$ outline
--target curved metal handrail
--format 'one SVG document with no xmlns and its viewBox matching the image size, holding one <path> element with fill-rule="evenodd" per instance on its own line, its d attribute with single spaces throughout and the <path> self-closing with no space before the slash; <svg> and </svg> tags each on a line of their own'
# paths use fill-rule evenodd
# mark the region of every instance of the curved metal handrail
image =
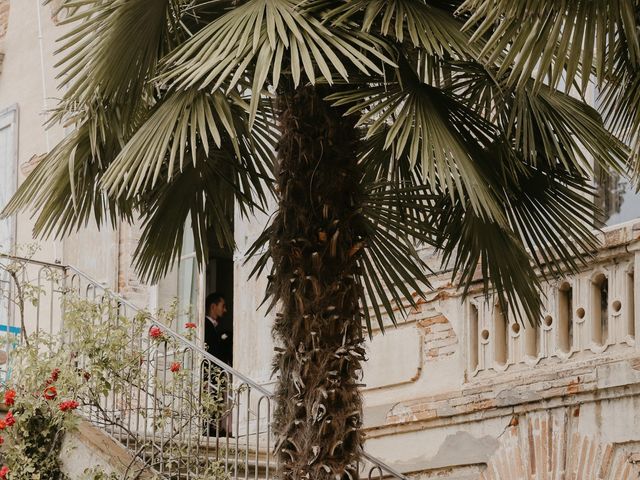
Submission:
<svg viewBox="0 0 640 480">
<path fill-rule="evenodd" d="M 272 392 L 269 391 L 262 386 L 212 355 L 204 349 L 177 332 L 167 327 L 149 314 L 147 319 L 155 325 L 161 328 L 170 335 L 204 357 L 208 361 L 228 372 L 232 375 L 264 395 L 272 396 Z M 116 301 L 130 308 L 135 312 L 141 312 L 142 310 L 129 301 L 107 287 L 102 285 L 97 281 L 74 266 L 69 265 L 64 267 L 104 290 L 108 294 Z"/>
<path fill-rule="evenodd" d="M 228 374 L 262 395 L 258 402 L 257 418 L 260 419 L 260 406 L 266 397 L 268 403 L 275 400 L 274 394 L 263 386 L 212 355 L 204 349 L 189 339 L 161 323 L 148 312 L 144 312 L 146 320 L 152 324 L 159 327 L 167 334 L 187 348 L 201 356 L 203 360 L 215 365 Z M 88 284 L 87 288 L 99 289 L 120 305 L 125 306 L 135 313 L 142 313 L 142 309 L 90 276 L 74 266 L 37 260 L 4 253 L 0 252 L 0 257 L 19 262 L 36 265 L 44 268 L 61 270 L 67 279 L 70 273 L 75 277 L 82 279 Z M 379 478 L 390 476 L 400 480 L 410 480 L 406 476 L 363 450 L 362 459 L 369 463 L 369 479 L 374 471 L 379 472 Z M 271 410 L 270 403 L 266 415 L 270 415 Z M 78 280 L 78 288 L 80 288 L 80 280 Z M 267 445 L 269 445 L 269 439 L 266 439 Z"/>
</svg>

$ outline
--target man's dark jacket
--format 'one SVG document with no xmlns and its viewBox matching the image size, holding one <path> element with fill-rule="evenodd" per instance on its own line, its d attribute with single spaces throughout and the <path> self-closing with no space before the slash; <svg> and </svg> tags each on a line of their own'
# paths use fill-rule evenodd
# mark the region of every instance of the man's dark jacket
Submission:
<svg viewBox="0 0 640 480">
<path fill-rule="evenodd" d="M 215 328 L 209 318 L 205 318 L 205 340 L 207 351 L 212 355 L 227 364 L 232 366 L 233 360 L 233 336 L 231 326 L 226 319 L 218 320 L 218 324 Z"/>
</svg>

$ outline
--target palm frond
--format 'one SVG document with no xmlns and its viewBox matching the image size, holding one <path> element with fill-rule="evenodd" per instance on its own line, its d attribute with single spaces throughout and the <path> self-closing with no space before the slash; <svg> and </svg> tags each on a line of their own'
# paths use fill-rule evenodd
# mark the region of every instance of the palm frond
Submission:
<svg viewBox="0 0 640 480">
<path fill-rule="evenodd" d="M 525 317 L 533 324 L 538 322 L 541 308 L 540 285 L 537 275 L 530 262 L 530 258 L 517 235 L 493 221 L 481 218 L 459 200 L 452 202 L 450 198 L 444 197 L 438 206 L 434 224 L 440 231 L 439 243 L 443 257 L 443 265 L 452 267 L 454 276 L 463 288 L 464 296 L 475 282 L 481 281 L 486 296 L 494 291 L 504 312 L 509 305 L 521 322 Z"/>
<path fill-rule="evenodd" d="M 422 53 L 427 55 L 442 56 L 446 54 L 461 57 L 475 57 L 479 49 L 470 41 L 470 35 L 462 31 L 463 23 L 449 12 L 432 2 L 419 0 L 355 0 L 343 4 L 325 13 L 325 18 L 334 25 L 340 25 L 351 22 L 361 25 L 361 29 L 366 32 L 378 32 L 384 36 L 390 36 L 398 42 L 410 41 L 413 46 L 420 49 Z"/>
<path fill-rule="evenodd" d="M 153 76 L 157 62 L 161 55 L 171 49 L 174 41 L 178 41 L 180 34 L 178 23 L 182 0 L 160 0 L 152 2 L 137 0 L 115 0 L 108 2 L 101 0 L 91 0 L 85 2 L 62 22 L 70 28 L 59 40 L 61 46 L 55 53 L 62 56 L 55 66 L 59 68 L 58 76 L 61 80 L 60 89 L 66 89 L 65 98 L 81 103 L 90 103 L 97 89 L 106 102 L 122 103 L 117 100 L 138 101 L 143 92 L 149 85 L 142 80 Z M 67 1 L 67 7 L 79 2 Z"/>
<path fill-rule="evenodd" d="M 196 165 L 198 148 L 202 146 L 205 156 L 212 150 L 221 148 L 223 142 L 229 143 L 238 158 L 252 159 L 264 167 L 263 174 L 268 175 L 269 168 L 263 166 L 270 164 L 274 144 L 275 122 L 265 103 L 251 133 L 246 124 L 246 104 L 238 94 L 232 94 L 230 98 L 219 92 L 210 93 L 206 91 L 193 89 L 186 91 L 168 91 L 157 106 L 122 149 L 106 173 L 103 184 L 112 194 L 132 196 L 154 186 L 163 171 L 169 181 L 174 172 L 182 171 L 188 161 Z"/>
<path fill-rule="evenodd" d="M 9 216 L 30 208 L 35 216 L 34 235 L 41 237 L 57 236 L 62 237 L 85 226 L 92 217 L 99 227 L 109 220 L 113 225 L 120 216 L 131 220 L 133 204 L 125 199 L 108 198 L 98 187 L 99 182 L 104 174 L 105 166 L 116 154 L 119 148 L 118 142 L 101 143 L 101 149 L 99 155 L 94 155 L 90 134 L 92 127 L 85 122 L 69 135 L 47 155 L 21 185 L 2 213 L 3 216 Z"/>
<path fill-rule="evenodd" d="M 523 87 L 533 74 L 538 87 L 546 80 L 553 88 L 563 81 L 567 92 L 577 78 L 580 83 L 580 90 L 584 92 L 589 84 L 592 68 L 601 81 L 612 73 L 612 63 L 608 59 L 608 53 L 621 39 L 625 39 L 630 57 L 637 66 L 640 59 L 640 42 L 637 32 L 639 3 L 635 0 L 554 1 L 466 0 L 459 10 L 471 14 L 465 27 L 473 32 L 473 40 L 482 38 L 485 44 L 481 54 L 488 64 L 500 63 L 499 75 L 509 73 L 508 84 Z"/>
<path fill-rule="evenodd" d="M 198 152 L 198 163 L 187 162 L 181 171 L 175 173 L 168 182 L 162 182 L 146 192 L 140 199 L 138 207 L 142 215 L 143 231 L 134 255 L 135 267 L 141 278 L 156 282 L 165 276 L 174 266 L 182 251 L 185 228 L 191 228 L 194 239 L 194 248 L 198 265 L 203 266 L 208 258 L 208 250 L 216 245 L 209 245 L 209 232 L 213 233 L 221 248 L 234 249 L 233 218 L 235 204 L 239 205 L 242 212 L 263 208 L 264 204 L 254 200 L 251 191 L 246 191 L 245 180 L 251 182 L 250 188 L 255 188 L 265 181 L 259 172 L 251 169 L 252 163 L 242 165 L 235 160 L 233 149 L 214 149 L 205 156 L 202 147 Z"/>
<path fill-rule="evenodd" d="M 271 87 L 277 88 L 282 74 L 289 71 L 296 86 L 300 83 L 303 72 L 310 82 L 314 84 L 319 74 L 331 84 L 336 76 L 347 80 L 350 67 L 366 73 L 370 71 L 382 72 L 377 62 L 391 62 L 382 54 L 383 44 L 362 32 L 336 28 L 330 30 L 314 16 L 314 11 L 305 8 L 306 2 L 301 3 L 294 0 L 248 0 L 208 25 L 165 58 L 163 64 L 166 71 L 159 79 L 177 89 L 193 88 L 215 90 L 226 84 L 227 91 L 232 90 L 245 75 L 248 67 L 252 70 L 251 122 L 255 119 L 259 97 L 265 88 L 267 80 L 271 77 Z"/>
<path fill-rule="evenodd" d="M 560 164 L 551 169 L 548 162 L 528 163 L 523 157 L 513 158 L 517 154 L 507 145 L 496 144 L 486 155 L 478 159 L 489 182 L 502 185 L 502 189 L 496 191 L 508 222 L 507 226 L 481 218 L 461 202 L 453 202 L 444 196 L 434 209 L 435 217 L 431 220 L 441 233 L 435 243 L 443 252 L 445 264 L 453 263 L 454 275 L 459 275 L 459 282 L 465 294 L 475 281 L 482 279 L 484 294 L 495 291 L 503 308 L 509 304 L 519 320 L 528 319 L 532 324 L 540 320 L 539 274 L 546 278 L 578 271 L 597 246 L 598 242 L 592 230 L 594 217 L 593 192 L 589 179 L 572 170 L 564 170 Z M 513 167 L 514 162 L 519 164 L 518 168 Z"/>
<path fill-rule="evenodd" d="M 428 275 L 429 270 L 414 247 L 418 242 L 433 244 L 437 234 L 435 228 L 426 221 L 429 217 L 437 196 L 431 194 L 426 186 L 404 186 L 391 182 L 377 182 L 370 185 L 366 192 L 366 198 L 362 211 L 368 233 L 367 241 L 356 261 L 362 274 L 357 278 L 361 291 L 360 302 L 366 325 L 370 334 L 372 330 L 371 306 L 380 330 L 385 328 L 384 322 L 385 314 L 395 325 L 397 321 L 397 314 L 406 315 L 405 302 L 415 307 L 417 298 L 424 297 L 424 293 L 430 286 Z M 380 308 L 381 304 L 385 313 Z"/>
<path fill-rule="evenodd" d="M 574 97 L 542 85 L 535 93 L 530 90 L 519 90 L 513 95 L 509 115 L 509 124 L 506 129 L 508 135 L 515 139 L 517 149 L 523 151 L 527 158 L 534 160 L 538 155 L 546 159 L 556 160 L 563 164 L 566 169 L 576 169 L 583 174 L 593 174 L 593 160 L 606 168 L 621 171 L 628 155 L 628 151 L 624 144 L 606 129 L 601 117 L 597 111 Z"/>
<path fill-rule="evenodd" d="M 478 169 L 474 158 L 494 142 L 499 132 L 496 128 L 469 108 L 452 94 L 421 82 L 416 75 L 405 68 L 397 74 L 396 80 L 380 86 L 366 85 L 359 89 L 337 93 L 328 97 L 336 106 L 351 105 L 346 114 L 362 114 L 358 124 L 367 128 L 367 139 L 383 129 L 387 132 L 383 150 L 391 150 L 393 156 L 398 159 L 406 155 L 412 167 L 417 164 L 421 166 L 423 177 L 433 189 L 442 188 L 453 197 L 468 195 L 473 209 L 500 222 L 504 220 L 485 180 Z"/>
<path fill-rule="evenodd" d="M 517 88 L 509 85 L 506 76 L 498 77 L 498 71 L 474 61 L 450 63 L 453 78 L 449 88 L 468 103 L 469 108 L 480 113 L 499 128 L 513 143 L 516 150 L 522 152 L 527 161 L 533 162 L 546 161 L 551 165 L 561 163 L 566 170 L 574 169 L 584 175 L 593 174 L 593 160 L 607 170 L 623 171 L 628 155 L 628 148 L 607 129 L 600 115 L 596 110 L 577 98 L 544 85 L 534 89 L 534 80 L 530 79 L 525 88 Z"/>
<path fill-rule="evenodd" d="M 621 42 L 616 50 L 612 55 L 614 59 L 614 73 L 603 85 L 598 99 L 605 116 L 605 120 L 610 129 L 631 146 L 631 166 L 629 173 L 637 179 L 640 174 L 640 65 L 634 65 L 629 57 L 629 52 L 625 45 Z"/>
</svg>

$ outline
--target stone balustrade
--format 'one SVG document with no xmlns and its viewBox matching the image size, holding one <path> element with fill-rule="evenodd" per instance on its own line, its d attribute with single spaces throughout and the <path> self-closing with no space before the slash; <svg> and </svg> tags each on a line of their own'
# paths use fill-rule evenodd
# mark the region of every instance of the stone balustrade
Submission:
<svg viewBox="0 0 640 480">
<path fill-rule="evenodd" d="M 639 328 L 638 299 L 640 292 L 640 279 L 633 273 L 640 269 L 640 253 L 634 251 L 627 239 L 633 236 L 632 228 L 622 228 L 603 233 L 603 246 L 579 273 L 543 283 L 541 294 L 543 298 L 543 314 L 537 329 L 526 323 L 517 322 L 514 312 L 504 312 L 495 298 L 480 295 L 466 299 L 465 311 L 467 334 L 467 372 L 471 378 L 489 372 L 499 372 L 547 363 L 554 358 L 564 360 L 636 348 L 636 332 Z"/>
</svg>

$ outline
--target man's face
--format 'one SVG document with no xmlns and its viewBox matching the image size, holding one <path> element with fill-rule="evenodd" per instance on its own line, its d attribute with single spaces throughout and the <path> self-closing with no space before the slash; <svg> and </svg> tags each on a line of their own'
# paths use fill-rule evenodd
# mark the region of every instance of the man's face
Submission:
<svg viewBox="0 0 640 480">
<path fill-rule="evenodd" d="M 222 299 L 216 304 L 212 304 L 210 308 L 210 316 L 215 319 L 220 318 L 227 312 L 226 304 L 224 299 Z"/>
</svg>

